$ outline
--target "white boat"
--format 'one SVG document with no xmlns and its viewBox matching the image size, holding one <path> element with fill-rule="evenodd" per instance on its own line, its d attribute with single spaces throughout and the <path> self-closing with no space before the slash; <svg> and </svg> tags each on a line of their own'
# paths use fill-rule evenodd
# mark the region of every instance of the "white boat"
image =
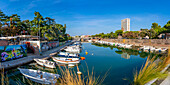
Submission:
<svg viewBox="0 0 170 85">
<path fill-rule="evenodd" d="M 75 42 L 74 45 L 81 45 L 81 42 Z"/>
<path fill-rule="evenodd" d="M 37 62 L 36 63 L 42 66 L 50 68 L 56 68 L 56 66 L 55 62 L 50 61 L 42 59 L 35 59 L 33 60 Z"/>
<path fill-rule="evenodd" d="M 74 53 L 75 54 L 71 53 L 63 52 L 59 52 L 58 56 L 63 57 L 79 57 L 79 55 Z"/>
<path fill-rule="evenodd" d="M 71 46 L 66 47 L 68 48 L 79 49 L 81 50 L 79 45 L 75 45 Z"/>
<path fill-rule="evenodd" d="M 143 49 L 143 51 L 148 52 L 149 52 L 149 48 L 150 50 L 149 46 L 144 46 Z"/>
<path fill-rule="evenodd" d="M 53 60 L 58 63 L 69 64 L 75 64 L 80 63 L 80 59 L 78 58 L 70 58 L 58 57 L 52 57 Z"/>
<path fill-rule="evenodd" d="M 128 45 L 126 44 L 125 48 L 130 49 L 132 48 L 132 45 Z"/>
<path fill-rule="evenodd" d="M 71 47 L 66 47 L 68 48 L 64 49 L 65 51 L 70 52 L 76 53 L 80 53 L 80 49 L 79 48 Z"/>
<path fill-rule="evenodd" d="M 157 48 L 152 47 L 149 48 L 150 52 L 156 51 L 154 50 Z"/>
<path fill-rule="evenodd" d="M 154 50 L 157 52 L 166 52 L 168 50 L 165 48 L 158 48 Z"/>
<path fill-rule="evenodd" d="M 116 43 L 112 43 L 111 41 L 110 45 L 114 46 L 115 44 Z"/>
<path fill-rule="evenodd" d="M 167 50 L 167 48 L 161 48 L 161 52 L 166 52 Z"/>
<path fill-rule="evenodd" d="M 68 64 L 69 67 L 74 67 L 76 65 L 72 64 Z"/>
<path fill-rule="evenodd" d="M 45 72 L 38 70 L 28 69 L 24 69 L 18 68 L 23 75 L 27 78 L 35 82 L 42 84 L 49 84 L 56 85 L 54 84 L 58 81 L 56 80 L 61 76 L 58 74 L 56 74 Z"/>
</svg>

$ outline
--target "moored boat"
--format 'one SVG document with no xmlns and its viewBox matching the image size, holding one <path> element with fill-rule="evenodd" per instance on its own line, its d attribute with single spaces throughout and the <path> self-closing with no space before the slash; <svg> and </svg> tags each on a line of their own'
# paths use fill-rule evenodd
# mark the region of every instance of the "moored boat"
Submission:
<svg viewBox="0 0 170 85">
<path fill-rule="evenodd" d="M 27 78 L 35 82 L 42 84 L 50 84 L 55 85 L 55 83 L 56 83 L 58 78 L 60 78 L 60 75 L 58 74 L 56 74 L 45 72 L 38 70 L 28 69 L 24 69 L 18 68 L 23 75 Z"/>
<path fill-rule="evenodd" d="M 56 66 L 55 62 L 50 61 L 42 59 L 34 59 L 34 62 L 35 60 L 37 64 L 45 67 L 52 68 L 56 68 Z"/>
<path fill-rule="evenodd" d="M 80 53 L 80 49 L 72 48 L 67 48 L 63 50 L 66 50 L 64 51 L 75 53 Z"/>
<path fill-rule="evenodd" d="M 74 53 L 63 52 L 59 52 L 58 56 L 63 57 L 79 57 L 79 55 Z"/>
<path fill-rule="evenodd" d="M 78 58 L 72 58 L 58 57 L 52 57 L 53 60 L 58 63 L 69 64 L 75 64 L 80 63 L 80 59 Z"/>
</svg>

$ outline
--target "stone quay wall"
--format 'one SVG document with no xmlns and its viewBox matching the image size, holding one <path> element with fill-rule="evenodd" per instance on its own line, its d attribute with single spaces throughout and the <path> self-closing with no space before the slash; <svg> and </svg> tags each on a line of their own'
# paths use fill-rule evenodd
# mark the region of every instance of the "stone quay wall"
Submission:
<svg viewBox="0 0 170 85">
<path fill-rule="evenodd" d="M 103 41 L 107 41 L 111 42 L 120 43 L 132 44 L 136 46 L 148 46 L 161 47 L 170 48 L 170 39 L 165 40 L 167 39 L 102 39 Z"/>
<path fill-rule="evenodd" d="M 6 40 L 0 40 L 0 46 L 7 46 L 8 45 L 8 41 Z"/>
</svg>

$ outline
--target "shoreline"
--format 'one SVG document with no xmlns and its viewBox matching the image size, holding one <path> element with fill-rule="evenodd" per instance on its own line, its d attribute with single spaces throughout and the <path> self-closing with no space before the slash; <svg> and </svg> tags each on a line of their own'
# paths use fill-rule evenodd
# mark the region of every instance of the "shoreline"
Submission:
<svg viewBox="0 0 170 85">
<path fill-rule="evenodd" d="M 141 39 L 143 40 L 137 39 L 101 39 L 100 41 L 102 41 L 116 43 L 130 44 L 136 46 L 150 46 L 158 48 L 165 48 L 169 49 L 170 47 L 170 38 L 169 40 L 165 40 L 159 39 L 161 40 L 157 39 L 150 39 L 152 40 L 148 39 Z M 99 41 L 99 40 L 95 39 L 91 41 L 93 41 L 94 42 Z"/>
</svg>

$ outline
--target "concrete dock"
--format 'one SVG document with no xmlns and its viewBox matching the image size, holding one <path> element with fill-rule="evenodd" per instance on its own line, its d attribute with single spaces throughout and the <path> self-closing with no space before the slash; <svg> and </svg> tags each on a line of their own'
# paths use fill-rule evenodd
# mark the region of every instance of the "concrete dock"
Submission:
<svg viewBox="0 0 170 85">
<path fill-rule="evenodd" d="M 66 46 L 70 45 L 76 41 L 71 41 L 73 42 L 69 42 L 61 46 L 55 48 L 42 53 L 42 55 L 31 54 L 33 55 L 30 55 L 29 53 L 27 57 L 25 57 L 14 60 L 3 62 L 0 63 L 0 69 L 4 69 L 2 68 L 6 69 L 9 69 L 17 67 L 28 63 L 32 62 L 34 58 L 45 59 L 51 58 L 49 57 L 53 54 L 54 54 L 59 51 Z"/>
</svg>

